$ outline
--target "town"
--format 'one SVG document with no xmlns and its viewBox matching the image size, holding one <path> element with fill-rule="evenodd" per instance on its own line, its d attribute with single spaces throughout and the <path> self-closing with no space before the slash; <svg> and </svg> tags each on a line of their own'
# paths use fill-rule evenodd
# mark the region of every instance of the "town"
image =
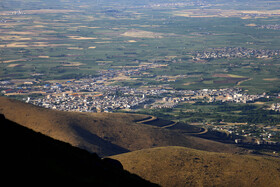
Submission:
<svg viewBox="0 0 280 187">
<path fill-rule="evenodd" d="M 254 101 L 261 98 L 267 98 L 271 97 L 264 93 L 260 95 L 250 95 L 242 92 L 242 89 L 238 88 L 211 89 L 189 90 L 170 90 L 170 88 L 166 86 L 152 87 L 143 89 L 139 88 L 122 87 L 118 85 L 107 85 L 101 77 L 95 78 L 76 80 L 70 80 L 59 83 L 55 82 L 43 85 L 40 86 L 41 82 L 22 82 L 23 86 L 19 86 L 11 81 L 1 81 L 0 84 L 1 93 L 8 96 L 13 95 L 25 95 L 27 96 L 23 99 L 28 103 L 48 108 L 65 111 L 92 112 L 113 112 L 114 110 L 125 109 L 131 109 L 139 107 L 152 108 L 173 108 L 181 102 L 191 101 L 194 102 L 201 101 L 210 103 L 219 101 L 224 102 L 246 103 Z"/>
<path fill-rule="evenodd" d="M 278 24 L 276 24 L 272 25 L 274 24 L 271 24 L 267 25 L 262 25 L 258 27 L 261 29 L 265 29 L 276 30 L 280 30 L 280 25 Z"/>
<path fill-rule="evenodd" d="M 269 126 L 267 127 L 259 125 L 251 124 L 237 124 L 233 125 L 225 125 L 215 126 L 211 129 L 217 131 L 224 132 L 229 135 L 227 136 L 238 137 L 245 137 L 244 139 L 236 138 L 234 140 L 236 144 L 248 144 L 261 145 L 265 144 L 274 145 L 278 145 L 279 147 L 280 143 L 277 141 L 272 141 L 273 136 L 274 137 L 279 136 L 279 131 L 278 133 L 277 127 L 273 127 Z"/>
<path fill-rule="evenodd" d="M 280 103 L 273 103 L 269 109 L 270 110 L 272 110 L 280 112 Z"/>
<path fill-rule="evenodd" d="M 269 98 L 270 96 L 265 93 L 258 95 L 250 95 L 245 93 L 242 89 L 238 88 L 209 89 L 191 90 L 174 90 L 169 87 L 162 86 L 154 87 L 150 86 L 144 89 L 140 88 L 136 88 L 107 85 L 102 76 L 98 77 L 76 80 L 52 81 L 44 85 L 39 81 L 32 80 L 12 81 L 0 81 L 0 87 L 1 93 L 7 96 L 17 95 L 21 95 L 26 103 L 30 103 L 41 107 L 63 111 L 86 112 L 111 112 L 123 110 L 132 111 L 139 108 L 150 109 L 175 108 L 180 102 L 189 103 L 203 102 L 207 103 L 220 102 L 247 103 L 251 103 L 261 98 Z M 220 124 L 205 124 L 204 127 L 214 130 L 245 137 L 256 138 L 255 143 L 262 144 L 270 142 L 271 138 L 278 136 L 277 132 L 274 128 L 278 128 L 271 126 L 259 126 L 252 124 L 236 124 L 232 125 Z M 280 103 L 274 103 L 268 110 L 280 111 Z M 236 143 L 241 143 L 241 140 L 236 140 Z"/>
<path fill-rule="evenodd" d="M 280 55 L 280 50 L 259 49 L 250 49 L 242 47 L 225 47 L 223 48 L 216 48 L 212 49 L 209 51 L 205 51 L 201 52 L 197 51 L 198 52 L 193 53 L 193 59 L 196 60 L 205 59 L 209 60 L 210 59 L 229 58 L 271 58 Z"/>
</svg>

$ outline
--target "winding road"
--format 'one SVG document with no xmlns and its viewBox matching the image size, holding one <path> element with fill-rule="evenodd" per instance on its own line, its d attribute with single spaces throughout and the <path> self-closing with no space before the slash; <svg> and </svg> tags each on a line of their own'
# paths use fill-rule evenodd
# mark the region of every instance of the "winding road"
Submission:
<svg viewBox="0 0 280 187">
<path fill-rule="evenodd" d="M 158 119 L 158 118 L 154 116 L 150 116 L 150 117 L 149 119 L 145 119 L 140 121 L 138 121 L 135 123 L 142 124 L 153 121 L 157 119 Z M 200 132 L 187 133 L 185 134 L 194 135 L 200 135 L 204 134 L 208 132 L 208 129 L 206 128 L 201 128 L 204 130 Z M 170 124 L 165 126 L 159 127 L 163 129 L 169 128 L 174 126 L 179 122 L 174 122 Z"/>
</svg>

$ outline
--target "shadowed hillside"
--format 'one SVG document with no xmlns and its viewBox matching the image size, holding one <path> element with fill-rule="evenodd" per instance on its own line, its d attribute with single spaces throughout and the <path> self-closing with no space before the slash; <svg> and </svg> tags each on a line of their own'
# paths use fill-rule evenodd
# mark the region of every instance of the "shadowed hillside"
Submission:
<svg viewBox="0 0 280 187">
<path fill-rule="evenodd" d="M 240 186 L 244 187 L 254 186 L 265 187 L 263 186 L 278 187 L 280 184 L 280 159 L 264 157 L 250 156 L 222 153 L 217 153 L 202 151 L 181 147 L 161 147 L 150 149 L 137 151 L 114 156 L 112 158 L 119 160 L 123 165 L 125 169 L 142 177 L 152 182 L 154 182 L 166 187 L 177 186 Z"/>
<path fill-rule="evenodd" d="M 121 163 L 112 159 L 101 159 L 97 155 L 75 147 L 63 142 L 51 138 L 21 126 L 11 121 L 5 119 L 5 118 L 1 113 L 0 118 L 1 170 L 1 183 L 10 186 L 13 184 L 38 184 L 64 184 L 62 185 L 71 184 L 101 186 L 158 186 L 146 181 L 135 175 L 131 174 L 123 169 Z"/>
<path fill-rule="evenodd" d="M 147 115 L 128 114 L 122 113 L 79 113 L 56 111 L 42 108 L 4 97 L 0 97 L 0 113 L 4 114 L 6 118 L 36 131 L 44 134 L 56 139 L 67 142 L 73 145 L 87 150 L 93 152 L 95 152 L 101 156 L 113 155 L 137 150 L 161 146 L 180 146 L 193 148 L 203 150 L 219 152 L 228 152 L 232 153 L 245 151 L 244 150 L 233 145 L 229 145 L 217 142 L 196 137 L 189 136 L 175 131 L 138 123 L 135 121 L 141 121 L 141 119 L 148 119 Z"/>
</svg>

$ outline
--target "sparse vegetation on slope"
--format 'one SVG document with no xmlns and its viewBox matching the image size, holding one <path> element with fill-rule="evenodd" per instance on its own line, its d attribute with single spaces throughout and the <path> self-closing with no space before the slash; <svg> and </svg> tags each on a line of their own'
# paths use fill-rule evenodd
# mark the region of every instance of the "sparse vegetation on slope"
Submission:
<svg viewBox="0 0 280 187">
<path fill-rule="evenodd" d="M 202 151 L 181 147 L 160 147 L 151 149 L 137 151 L 114 156 L 112 158 L 119 160 L 123 165 L 125 169 L 146 179 L 164 186 L 219 186 L 260 186 L 258 187 L 268 186 L 275 187 L 280 185 L 280 160 L 276 158 L 262 157 L 253 156 L 222 153 L 218 153 Z"/>
<path fill-rule="evenodd" d="M 56 139 L 67 142 L 75 146 L 97 153 L 101 156 L 107 156 L 143 149 L 161 146 L 181 146 L 210 151 L 235 153 L 234 152 L 242 152 L 244 150 L 233 145 L 229 145 L 196 137 L 185 135 L 179 132 L 143 124 L 135 123 L 141 119 L 145 119 L 149 116 L 143 115 L 130 114 L 120 113 L 74 113 L 51 110 L 38 107 L 15 100 L 4 97 L 0 97 L 0 112 L 4 114 L 6 118 Z"/>
</svg>

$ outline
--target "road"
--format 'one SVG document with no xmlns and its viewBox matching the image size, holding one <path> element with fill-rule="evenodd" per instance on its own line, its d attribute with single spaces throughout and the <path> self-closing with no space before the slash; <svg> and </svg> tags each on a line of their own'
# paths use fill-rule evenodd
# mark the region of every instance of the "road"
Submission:
<svg viewBox="0 0 280 187">
<path fill-rule="evenodd" d="M 150 116 L 151 118 L 136 122 L 136 123 L 141 124 L 147 123 L 148 122 L 153 121 L 157 119 L 158 118 L 154 116 Z M 185 134 L 194 135 L 199 135 L 204 134 L 208 132 L 208 129 L 207 128 L 203 128 L 203 131 L 195 133 L 187 133 Z M 162 127 L 159 127 L 164 129 L 169 128 L 175 126 L 178 122 L 174 122 L 170 124 Z"/>
</svg>

